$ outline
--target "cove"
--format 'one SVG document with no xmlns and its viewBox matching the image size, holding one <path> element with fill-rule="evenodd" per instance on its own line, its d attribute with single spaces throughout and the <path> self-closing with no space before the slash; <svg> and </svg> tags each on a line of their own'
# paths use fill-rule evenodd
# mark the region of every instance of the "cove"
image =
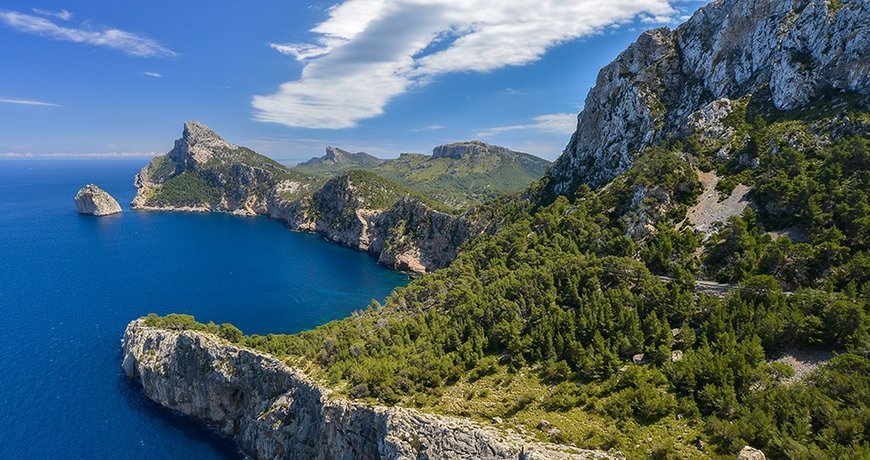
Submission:
<svg viewBox="0 0 870 460">
<path fill-rule="evenodd" d="M 0 400 L 5 410 L 0 415 L 0 458 L 239 458 L 235 445 L 152 403 L 120 373 L 120 338 L 128 321 L 151 312 L 192 314 L 202 321 L 231 322 L 247 333 L 290 333 L 308 329 L 366 307 L 372 299 L 382 300 L 394 288 L 408 283 L 408 276 L 380 267 L 371 256 L 326 242 L 316 235 L 290 232 L 279 222 L 266 218 L 242 218 L 227 215 L 130 211 L 128 204 L 135 193 L 131 179 L 146 160 L 0 160 L 0 361 L 2 365 Z M 118 199 L 125 211 L 119 215 L 98 218 L 77 215 L 72 199 L 79 187 L 93 181 Z"/>
</svg>

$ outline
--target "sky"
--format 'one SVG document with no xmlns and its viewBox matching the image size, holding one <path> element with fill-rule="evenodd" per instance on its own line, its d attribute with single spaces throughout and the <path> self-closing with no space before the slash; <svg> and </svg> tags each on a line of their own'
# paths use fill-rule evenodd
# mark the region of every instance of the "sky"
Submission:
<svg viewBox="0 0 870 460">
<path fill-rule="evenodd" d="M 677 25 L 705 2 L 682 0 L 381 0 L 239 2 L 235 1 L 52 1 L 2 0 L 0 8 L 0 112 L 0 157 L 113 157 L 158 155 L 170 150 L 185 120 L 201 120 L 232 143 L 244 145 L 284 162 L 319 156 L 328 144 L 389 159 L 403 152 L 430 152 L 435 145 L 475 139 L 554 159 L 561 153 L 576 125 L 576 118 L 600 68 L 610 62 L 645 29 Z"/>
</svg>

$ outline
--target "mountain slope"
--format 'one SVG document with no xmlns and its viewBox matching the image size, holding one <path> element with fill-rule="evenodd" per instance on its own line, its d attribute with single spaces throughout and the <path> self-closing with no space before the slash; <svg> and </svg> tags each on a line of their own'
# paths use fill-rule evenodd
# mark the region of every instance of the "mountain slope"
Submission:
<svg viewBox="0 0 870 460">
<path fill-rule="evenodd" d="M 366 155 L 364 154 L 343 154 L 337 157 L 331 157 L 328 151 L 326 156 L 310 160 L 298 166 L 299 171 L 309 172 L 328 175 L 354 168 L 367 169 L 378 175 L 396 182 L 456 209 L 465 209 L 502 195 L 519 191 L 544 175 L 549 162 L 538 157 L 477 141 L 469 141 L 434 147 L 432 155 L 405 153 L 396 159 L 383 161 L 374 164 L 371 157 L 352 157 L 348 155 Z"/>
<path fill-rule="evenodd" d="M 381 164 L 385 161 L 363 152 L 351 153 L 336 147 L 327 146 L 325 155 L 311 159 L 305 162 L 299 163 L 296 167 L 315 170 L 319 172 L 334 172 L 357 168 L 362 169 L 371 168 Z"/>
</svg>

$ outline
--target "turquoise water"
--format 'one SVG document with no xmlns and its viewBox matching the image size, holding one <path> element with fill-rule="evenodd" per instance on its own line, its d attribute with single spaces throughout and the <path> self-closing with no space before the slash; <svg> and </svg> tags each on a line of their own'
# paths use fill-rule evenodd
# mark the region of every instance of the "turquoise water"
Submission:
<svg viewBox="0 0 870 460">
<path fill-rule="evenodd" d="M 137 458 L 160 459 L 239 458 L 235 445 L 150 402 L 120 371 L 120 340 L 126 323 L 149 312 L 194 314 L 200 321 L 232 322 L 248 333 L 295 332 L 346 316 L 408 281 L 407 277 L 378 266 L 370 256 L 326 242 L 314 235 L 290 232 L 281 223 L 265 218 L 242 218 L 225 215 L 130 211 L 128 204 L 133 196 L 132 178 L 144 160 L 0 160 L 0 419 L 0 458 Z M 76 214 L 73 199 L 77 189 L 92 181 L 116 197 L 125 209 L 121 215 L 98 218 Z"/>
</svg>

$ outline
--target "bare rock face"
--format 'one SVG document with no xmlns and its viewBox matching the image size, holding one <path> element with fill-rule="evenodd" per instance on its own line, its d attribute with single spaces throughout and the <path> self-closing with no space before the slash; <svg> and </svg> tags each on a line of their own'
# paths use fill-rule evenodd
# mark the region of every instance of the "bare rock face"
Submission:
<svg viewBox="0 0 870 460">
<path fill-rule="evenodd" d="M 89 184 L 79 190 L 75 197 L 75 202 L 79 213 L 97 216 L 103 216 L 110 215 L 122 212 L 120 205 L 110 194 L 93 184 Z"/>
<path fill-rule="evenodd" d="M 549 172 L 549 189 L 554 194 L 571 194 L 580 185 L 602 186 L 629 168 L 645 148 L 680 135 L 689 123 L 702 123 L 708 135 L 719 135 L 716 121 L 732 109 L 726 99 L 735 100 L 747 95 L 763 95 L 776 110 L 792 110 L 802 108 L 822 93 L 829 92 L 852 95 L 866 106 L 870 97 L 870 3 L 865 0 L 717 0 L 700 9 L 685 23 L 672 31 L 665 28 L 648 31 L 600 72 L 579 116 L 577 128 L 564 152 Z"/>
<path fill-rule="evenodd" d="M 368 405 L 345 400 L 332 394 L 297 370 L 268 355 L 238 347 L 209 334 L 190 331 L 176 331 L 151 328 L 138 319 L 128 325 L 122 342 L 123 356 L 122 367 L 126 375 L 140 382 L 147 396 L 167 408 L 181 412 L 235 439 L 246 455 L 255 459 L 408 459 L 431 458 L 470 459 L 611 459 L 611 455 L 598 451 L 588 451 L 529 441 L 460 419 L 430 415 L 409 409 Z"/>
<path fill-rule="evenodd" d="M 760 450 L 753 448 L 749 446 L 745 446 L 739 453 L 737 459 L 740 460 L 766 460 L 765 454 Z"/>
</svg>

